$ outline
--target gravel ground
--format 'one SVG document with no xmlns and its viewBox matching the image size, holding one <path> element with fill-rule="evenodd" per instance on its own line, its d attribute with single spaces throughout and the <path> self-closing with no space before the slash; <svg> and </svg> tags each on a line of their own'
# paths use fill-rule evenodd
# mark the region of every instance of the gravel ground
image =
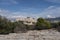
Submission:
<svg viewBox="0 0 60 40">
<path fill-rule="evenodd" d="M 59 32 L 55 30 L 42 30 L 38 31 L 34 30 L 35 31 L 29 31 L 26 33 L 11 33 L 8 35 L 0 35 L 0 40 L 60 40 L 60 32 Z"/>
</svg>

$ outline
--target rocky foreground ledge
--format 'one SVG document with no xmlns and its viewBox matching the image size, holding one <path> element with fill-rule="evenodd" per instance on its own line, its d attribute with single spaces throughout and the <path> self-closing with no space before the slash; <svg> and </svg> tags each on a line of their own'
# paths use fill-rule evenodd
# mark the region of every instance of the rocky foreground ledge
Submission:
<svg viewBox="0 0 60 40">
<path fill-rule="evenodd" d="M 49 29 L 51 30 L 42 30 L 38 31 L 34 30 L 35 31 L 29 31 L 26 33 L 11 33 L 8 35 L 0 35 L 0 40 L 60 40 L 60 32 L 56 31 L 57 30 L 53 30 Z"/>
</svg>

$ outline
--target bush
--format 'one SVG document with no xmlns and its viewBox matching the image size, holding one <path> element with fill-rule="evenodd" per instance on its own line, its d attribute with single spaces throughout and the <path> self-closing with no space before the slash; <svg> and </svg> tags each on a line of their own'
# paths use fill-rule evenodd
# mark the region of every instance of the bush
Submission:
<svg viewBox="0 0 60 40">
<path fill-rule="evenodd" d="M 60 22 L 56 23 L 58 24 L 57 27 L 56 27 L 59 32 L 60 32 Z"/>
<path fill-rule="evenodd" d="M 12 31 L 14 27 L 13 23 L 11 21 L 4 17 L 0 16 L 0 34 L 6 34 L 12 32 Z"/>
<path fill-rule="evenodd" d="M 27 30 L 34 30 L 35 26 L 36 25 L 25 25 Z"/>
<path fill-rule="evenodd" d="M 36 29 L 40 30 L 41 29 L 47 29 L 51 28 L 51 27 L 50 23 L 45 20 L 42 18 L 38 18 L 37 21 L 35 28 Z"/>
<path fill-rule="evenodd" d="M 26 27 L 22 22 L 18 21 L 14 23 L 16 24 L 15 25 L 14 32 L 26 32 L 27 31 Z"/>
</svg>

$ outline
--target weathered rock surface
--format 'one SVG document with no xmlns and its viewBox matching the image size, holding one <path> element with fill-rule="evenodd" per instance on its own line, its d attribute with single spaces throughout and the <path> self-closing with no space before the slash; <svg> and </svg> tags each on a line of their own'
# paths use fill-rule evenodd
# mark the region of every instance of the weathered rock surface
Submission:
<svg viewBox="0 0 60 40">
<path fill-rule="evenodd" d="M 60 40 L 60 32 L 59 32 L 55 30 L 42 30 L 38 31 L 34 30 L 35 31 L 29 31 L 26 33 L 11 33 L 8 35 L 0 35 L 0 40 Z"/>
</svg>

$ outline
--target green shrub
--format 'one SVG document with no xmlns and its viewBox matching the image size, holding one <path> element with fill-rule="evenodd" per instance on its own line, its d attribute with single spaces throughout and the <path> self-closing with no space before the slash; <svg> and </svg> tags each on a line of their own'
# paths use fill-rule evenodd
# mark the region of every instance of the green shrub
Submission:
<svg viewBox="0 0 60 40">
<path fill-rule="evenodd" d="M 38 18 L 37 21 L 35 28 L 35 29 L 39 29 L 37 30 L 42 29 L 47 29 L 51 28 L 51 27 L 50 23 L 46 21 L 46 20 L 42 18 Z"/>
</svg>

